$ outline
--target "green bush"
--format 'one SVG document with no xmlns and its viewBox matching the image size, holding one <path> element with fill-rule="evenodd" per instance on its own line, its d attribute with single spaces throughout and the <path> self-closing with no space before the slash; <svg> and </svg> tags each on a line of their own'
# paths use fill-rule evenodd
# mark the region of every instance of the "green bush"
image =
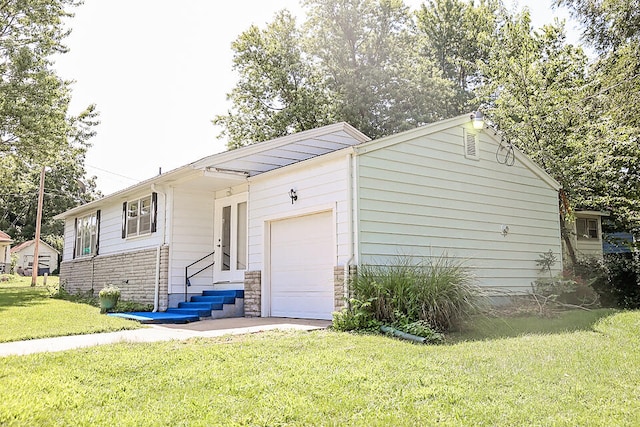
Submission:
<svg viewBox="0 0 640 427">
<path fill-rule="evenodd" d="M 456 328 L 462 320 L 479 309 L 481 291 L 475 285 L 470 271 L 460 261 L 444 256 L 426 259 L 422 262 L 416 263 L 410 257 L 398 257 L 393 265 L 361 265 L 356 276 L 350 285 L 354 298 L 368 303 L 357 308 L 364 311 L 380 323 L 393 324 L 401 318 L 405 318 L 410 322 L 425 321 L 433 328 L 440 331 L 446 331 Z"/>
<path fill-rule="evenodd" d="M 336 330 L 344 332 L 357 330 L 374 332 L 378 330 L 382 323 L 375 319 L 370 309 L 371 305 L 370 301 L 363 302 L 353 298 L 349 300 L 349 306 L 338 312 L 334 312 L 333 315 L 332 328 Z"/>
<path fill-rule="evenodd" d="M 428 344 L 440 344 L 444 342 L 444 335 L 434 330 L 432 326 L 425 320 L 412 321 L 400 313 L 396 313 L 396 320 L 392 326 L 397 329 L 403 332 L 421 337 L 426 338 Z"/>
<path fill-rule="evenodd" d="M 603 268 L 603 272 L 595 278 L 592 286 L 600 296 L 603 306 L 610 307 L 615 307 L 627 309 L 636 309 L 640 308 L 640 262 L 635 258 L 633 253 L 622 253 L 620 254 L 606 254 L 602 262 Z"/>
</svg>

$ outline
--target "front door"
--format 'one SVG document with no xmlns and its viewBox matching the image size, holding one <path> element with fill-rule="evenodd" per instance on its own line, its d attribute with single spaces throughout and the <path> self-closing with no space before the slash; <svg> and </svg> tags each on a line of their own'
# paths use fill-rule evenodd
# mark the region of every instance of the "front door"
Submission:
<svg viewBox="0 0 640 427">
<path fill-rule="evenodd" d="M 244 272 L 247 266 L 247 198 L 245 193 L 215 200 L 215 216 L 214 220 L 215 240 L 214 284 L 224 284 L 241 283 L 244 279 Z"/>
</svg>

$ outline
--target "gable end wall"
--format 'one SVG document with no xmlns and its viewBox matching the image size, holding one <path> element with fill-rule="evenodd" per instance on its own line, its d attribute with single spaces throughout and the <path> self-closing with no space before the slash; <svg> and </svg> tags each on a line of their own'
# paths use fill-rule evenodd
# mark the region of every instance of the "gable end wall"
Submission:
<svg viewBox="0 0 640 427">
<path fill-rule="evenodd" d="M 405 255 L 418 258 L 444 255 L 457 258 L 473 269 L 480 285 L 502 292 L 529 292 L 532 281 L 539 277 L 536 262 L 540 253 L 552 250 L 561 260 L 561 246 L 557 192 L 519 162 L 510 167 L 496 162 L 497 143 L 483 132 L 480 133 L 479 144 L 480 155 L 478 161 L 464 156 L 463 127 L 456 127 L 427 136 L 415 138 L 360 155 L 358 159 L 358 235 L 360 264 L 392 264 L 395 257 Z M 509 226 L 509 233 L 502 235 L 503 226 Z M 555 267 L 558 273 L 562 267 L 559 262 Z"/>
</svg>

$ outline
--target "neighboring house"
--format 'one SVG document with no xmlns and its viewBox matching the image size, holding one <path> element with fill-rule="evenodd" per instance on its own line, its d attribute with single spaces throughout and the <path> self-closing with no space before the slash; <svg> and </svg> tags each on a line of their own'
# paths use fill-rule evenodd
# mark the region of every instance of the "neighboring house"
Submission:
<svg viewBox="0 0 640 427">
<path fill-rule="evenodd" d="M 0 273 L 9 273 L 11 266 L 11 258 L 10 247 L 13 242 L 12 238 L 7 234 L 1 231 L 0 232 Z"/>
<path fill-rule="evenodd" d="M 38 253 L 39 275 L 46 273 L 50 274 L 58 269 L 58 261 L 60 254 L 55 248 L 40 239 L 38 247 Z M 17 260 L 16 269 L 20 268 L 24 271 L 29 271 L 33 268 L 35 240 L 29 240 L 11 248 L 11 254 L 16 255 Z"/>
<path fill-rule="evenodd" d="M 603 254 L 603 245 L 602 218 L 610 216 L 608 212 L 583 210 L 574 212 L 575 221 L 567 226 L 571 234 L 571 241 L 577 257 L 589 257 L 593 256 L 602 258 Z"/>
<path fill-rule="evenodd" d="M 498 294 L 528 292 L 539 271 L 536 262 L 540 254 L 551 250 L 560 258 L 561 244 L 558 202 L 559 184 L 517 150 L 513 166 L 495 161 L 502 142 L 492 131 L 474 130 L 468 114 L 373 141 L 344 122 L 209 156 L 57 216 L 65 221 L 65 246 L 60 276 L 69 291 L 97 291 L 109 282 L 120 286 L 123 298 L 152 303 L 161 311 L 207 289 L 245 289 L 245 315 L 330 319 L 332 311 L 343 306 L 348 276 L 360 264 L 391 264 L 397 256 L 429 257 L 445 255 L 463 260 L 473 269 L 479 284 Z M 562 270 L 561 262 L 553 272 Z"/>
</svg>

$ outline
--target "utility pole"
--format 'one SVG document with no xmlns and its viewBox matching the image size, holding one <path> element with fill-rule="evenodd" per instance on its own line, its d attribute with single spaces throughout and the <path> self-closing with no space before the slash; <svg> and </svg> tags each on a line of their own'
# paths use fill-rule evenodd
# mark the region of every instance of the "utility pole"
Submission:
<svg viewBox="0 0 640 427">
<path fill-rule="evenodd" d="M 35 288 L 37 279 L 39 262 L 38 256 L 40 237 L 44 191 L 45 171 L 45 166 L 43 166 L 41 170 L 38 200 L 37 211 L 37 215 L 35 236 L 34 249 L 32 269 L 32 277 L 31 286 Z"/>
</svg>

